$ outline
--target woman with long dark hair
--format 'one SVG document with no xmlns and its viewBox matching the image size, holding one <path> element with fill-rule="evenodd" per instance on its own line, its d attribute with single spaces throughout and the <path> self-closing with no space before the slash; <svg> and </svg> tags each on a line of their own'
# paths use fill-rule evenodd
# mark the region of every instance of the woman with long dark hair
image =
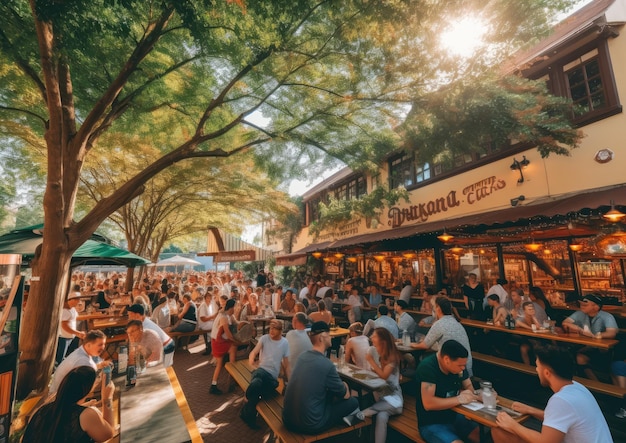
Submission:
<svg viewBox="0 0 626 443">
<path fill-rule="evenodd" d="M 54 401 L 43 406 L 33 415 L 25 431 L 22 443 L 35 443 L 43 441 L 51 443 L 81 443 L 102 442 L 112 438 L 114 434 L 113 423 L 112 399 L 115 388 L 112 382 L 102 388 L 103 409 L 102 413 L 94 407 L 87 407 L 80 405 L 93 387 L 96 377 L 96 373 L 93 368 L 86 366 L 81 366 L 70 371 L 61 382 Z"/>
<path fill-rule="evenodd" d="M 403 401 L 402 391 L 399 383 L 400 369 L 400 355 L 396 347 L 394 338 L 387 328 L 380 327 L 375 329 L 371 337 L 373 346 L 366 355 L 366 359 L 373 371 L 381 378 L 387 381 L 386 389 L 381 393 L 379 390 L 374 392 L 376 403 L 361 412 L 357 413 L 358 418 L 363 419 L 367 416 L 371 416 L 376 415 L 375 436 L 375 443 L 383 443 L 386 441 L 387 429 L 387 424 L 390 416 L 402 413 Z M 376 361 L 373 350 L 375 350 L 379 357 L 379 361 Z"/>
</svg>

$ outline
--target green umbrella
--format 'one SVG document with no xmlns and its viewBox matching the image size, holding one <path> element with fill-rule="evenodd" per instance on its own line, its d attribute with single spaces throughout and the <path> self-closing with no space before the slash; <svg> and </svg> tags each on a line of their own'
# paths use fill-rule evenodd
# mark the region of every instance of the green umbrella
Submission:
<svg viewBox="0 0 626 443">
<path fill-rule="evenodd" d="M 73 254 L 72 261 L 72 266 L 93 265 L 121 265 L 132 268 L 137 266 L 149 264 L 150 261 L 128 251 L 105 242 L 106 238 L 99 235 L 95 235 L 78 248 L 78 250 Z M 43 226 L 42 224 L 12 231 L 0 237 L 0 253 L 22 254 L 25 263 L 28 263 L 34 256 L 36 249 L 43 241 Z"/>
</svg>

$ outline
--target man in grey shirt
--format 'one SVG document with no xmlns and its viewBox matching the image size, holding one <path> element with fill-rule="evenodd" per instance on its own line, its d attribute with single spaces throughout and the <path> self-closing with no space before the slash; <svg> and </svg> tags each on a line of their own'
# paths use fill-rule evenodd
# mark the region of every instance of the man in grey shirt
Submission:
<svg viewBox="0 0 626 443">
<path fill-rule="evenodd" d="M 299 312 L 294 315 L 292 322 L 293 329 L 286 333 L 286 337 L 289 347 L 289 364 L 292 370 L 295 368 L 298 357 L 305 351 L 312 349 L 312 343 L 305 329 L 307 321 L 306 314 Z"/>
<path fill-rule="evenodd" d="M 375 329 L 379 327 L 383 327 L 389 330 L 395 340 L 399 338 L 399 330 L 398 325 L 389 315 L 389 308 L 383 304 L 378 306 L 378 312 L 376 320 L 368 320 L 363 330 L 363 335 L 369 336 L 370 333 Z"/>
</svg>

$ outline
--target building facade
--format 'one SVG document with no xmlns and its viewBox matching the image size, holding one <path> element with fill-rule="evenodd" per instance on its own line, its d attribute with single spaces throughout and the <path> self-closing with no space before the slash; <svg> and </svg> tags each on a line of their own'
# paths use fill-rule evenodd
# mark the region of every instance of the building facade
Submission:
<svg viewBox="0 0 626 443">
<path fill-rule="evenodd" d="M 612 301 L 624 299 L 626 232 L 620 220 L 611 221 L 605 216 L 609 211 L 626 212 L 626 146 L 622 136 L 626 122 L 620 100 L 626 90 L 626 36 L 622 35 L 626 21 L 626 0 L 595 0 L 557 26 L 553 34 L 529 51 L 521 54 L 506 68 L 508 72 L 519 72 L 527 78 L 545 80 L 551 93 L 571 98 L 576 106 L 571 118 L 584 135 L 580 147 L 572 150 L 570 156 L 551 155 L 544 159 L 535 148 L 514 143 L 478 154 L 467 154 L 456 158 L 453 165 L 416 162 L 411 153 L 400 153 L 389 158 L 376 175 L 366 175 L 344 169 L 304 194 L 306 223 L 290 255 L 279 258 L 278 264 L 294 264 L 313 254 L 319 262 L 319 272 L 341 279 L 355 272 L 388 288 L 399 287 L 402 281 L 412 280 L 417 288 L 446 288 L 457 294 L 469 273 L 476 273 L 487 287 L 502 277 L 521 287 L 540 286 L 555 300 L 563 300 L 589 291 L 600 292 Z M 385 209 L 376 217 L 367 219 L 356 218 L 313 236 L 309 229 L 319 217 L 319 203 L 331 194 L 340 199 L 358 198 L 385 182 L 391 187 L 405 186 L 411 199 Z"/>
</svg>

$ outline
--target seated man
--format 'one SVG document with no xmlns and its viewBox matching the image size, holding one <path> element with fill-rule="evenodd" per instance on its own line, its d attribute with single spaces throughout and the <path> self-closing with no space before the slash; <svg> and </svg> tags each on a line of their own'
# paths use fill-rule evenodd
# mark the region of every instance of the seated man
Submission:
<svg viewBox="0 0 626 443">
<path fill-rule="evenodd" d="M 417 391 L 416 409 L 419 432 L 422 438 L 427 442 L 449 442 L 454 443 L 470 440 L 474 442 L 479 442 L 479 429 L 477 424 L 467 419 L 463 416 L 451 410 L 455 406 L 469 403 L 480 398 L 475 395 L 468 373 L 465 368 L 468 358 L 468 352 L 464 346 L 455 340 L 448 340 L 443 344 L 438 352 L 427 357 L 420 363 L 416 371 Z"/>
<path fill-rule="evenodd" d="M 143 306 L 139 304 L 135 304 L 128 307 L 128 316 L 130 320 L 138 320 L 142 322 L 144 330 L 152 330 L 157 334 L 163 345 L 164 365 L 167 367 L 173 365 L 173 356 L 175 349 L 175 344 L 173 339 L 155 323 L 145 315 L 145 311 Z"/>
<path fill-rule="evenodd" d="M 92 330 L 87 332 L 83 340 L 83 344 L 64 359 L 55 370 L 49 390 L 49 394 L 55 394 L 61 382 L 71 370 L 80 366 L 88 366 L 96 370 L 100 369 L 111 364 L 110 360 L 101 362 L 96 364 L 92 357 L 100 357 L 106 346 L 106 336 L 101 330 Z"/>
<path fill-rule="evenodd" d="M 163 358 L 163 345 L 158 335 L 154 331 L 147 329 L 144 330 L 142 321 L 138 320 L 130 320 L 126 328 L 130 344 L 132 349 L 132 345 L 136 345 L 138 350 L 143 356 L 147 364 L 151 366 L 162 362 Z M 129 361 L 132 361 L 136 356 L 132 355 L 132 351 L 129 354 Z"/>
<path fill-rule="evenodd" d="M 239 415 L 249 427 L 256 429 L 256 406 L 263 397 L 270 395 L 278 386 L 278 377 L 282 366 L 284 370 L 284 379 L 286 384 L 289 376 L 289 346 L 287 341 L 282 335 L 283 324 L 280 320 L 272 319 L 269 324 L 269 333 L 262 336 L 253 350 L 249 355 L 249 362 L 251 366 L 255 365 L 256 356 L 259 355 L 259 361 L 258 366 L 252 374 L 252 378 L 248 387 L 245 393 L 246 401 Z"/>
<path fill-rule="evenodd" d="M 351 287 L 350 294 L 347 303 L 343 308 L 343 312 L 347 312 L 348 319 L 350 323 L 353 323 L 360 320 L 361 318 L 362 299 L 357 287 Z"/>
<path fill-rule="evenodd" d="M 349 326 L 350 334 L 345 346 L 345 363 L 351 363 L 361 368 L 370 369 L 369 365 L 366 360 L 366 354 L 370 347 L 370 343 L 368 337 L 363 334 L 363 325 L 359 322 L 355 322 Z"/>
<path fill-rule="evenodd" d="M 325 322 L 316 322 L 311 326 L 310 336 L 314 349 L 302 353 L 293 371 L 285 393 L 283 413 L 283 419 L 286 427 L 292 431 L 313 435 L 318 434 L 340 423 L 342 419 L 351 425 L 360 408 L 357 398 L 351 397 L 351 393 L 346 383 L 342 382 L 333 363 L 325 355 L 325 351 L 331 345 L 330 328 Z"/>
<path fill-rule="evenodd" d="M 408 333 L 412 341 L 414 341 L 415 335 L 416 326 L 417 326 L 415 321 L 411 315 L 405 311 L 408 307 L 408 303 L 403 300 L 398 300 L 395 304 L 396 319 L 400 334 Z"/>
<path fill-rule="evenodd" d="M 603 305 L 603 301 L 601 297 L 595 294 L 589 294 L 584 296 L 580 304 L 580 310 L 575 312 L 562 322 L 562 328 L 569 332 L 575 332 L 588 337 L 613 339 L 617 336 L 618 328 L 615 318 L 609 313 L 602 310 Z M 585 376 L 592 379 L 597 379 L 590 366 L 590 362 L 597 359 L 602 355 L 600 350 L 596 348 L 586 346 L 579 350 L 576 356 L 577 363 L 582 370 Z"/>
<path fill-rule="evenodd" d="M 389 330 L 394 338 L 395 339 L 399 339 L 399 331 L 397 323 L 389 316 L 389 309 L 386 305 L 382 304 L 378 306 L 378 312 L 377 316 L 375 320 L 368 320 L 363 330 L 363 335 L 369 336 L 371 332 L 375 329 L 379 327 L 383 327 Z"/>
<path fill-rule="evenodd" d="M 154 309 L 151 317 L 152 321 L 156 324 L 161 328 L 166 328 L 171 326 L 171 319 L 169 305 L 168 300 L 166 295 L 164 293 L 159 300 L 158 306 Z"/>
<path fill-rule="evenodd" d="M 582 385 L 572 380 L 575 368 L 574 362 L 568 350 L 553 345 L 535 348 L 537 371 L 541 385 L 549 388 L 555 393 L 549 400 L 544 411 L 519 402 L 513 402 L 512 407 L 515 411 L 532 416 L 543 422 L 540 432 L 524 427 L 505 412 L 500 412 L 497 417 L 498 427 L 491 428 L 494 442 L 570 442 L 601 443 L 613 441 L 606 421 L 593 395 Z"/>
<path fill-rule="evenodd" d="M 382 295 L 380 292 L 380 285 L 374 282 L 370 284 L 368 289 L 369 295 L 364 299 L 364 303 L 366 307 L 376 307 L 380 305 L 383 301 Z"/>
<path fill-rule="evenodd" d="M 286 337 L 289 347 L 289 365 L 292 371 L 295 367 L 299 356 L 305 351 L 312 349 L 312 345 L 309 337 L 305 329 L 306 328 L 307 318 L 303 312 L 297 312 L 292 319 L 292 325 L 293 329 L 286 333 Z"/>
<path fill-rule="evenodd" d="M 528 301 L 522 304 L 523 315 L 516 319 L 515 325 L 517 328 L 531 330 L 534 328 L 538 329 L 542 326 L 536 315 L 534 302 Z M 513 342 L 514 343 L 519 345 L 522 360 L 525 364 L 530 365 L 530 357 L 531 345 L 535 345 L 538 343 L 534 340 L 530 340 L 515 335 Z"/>
</svg>

